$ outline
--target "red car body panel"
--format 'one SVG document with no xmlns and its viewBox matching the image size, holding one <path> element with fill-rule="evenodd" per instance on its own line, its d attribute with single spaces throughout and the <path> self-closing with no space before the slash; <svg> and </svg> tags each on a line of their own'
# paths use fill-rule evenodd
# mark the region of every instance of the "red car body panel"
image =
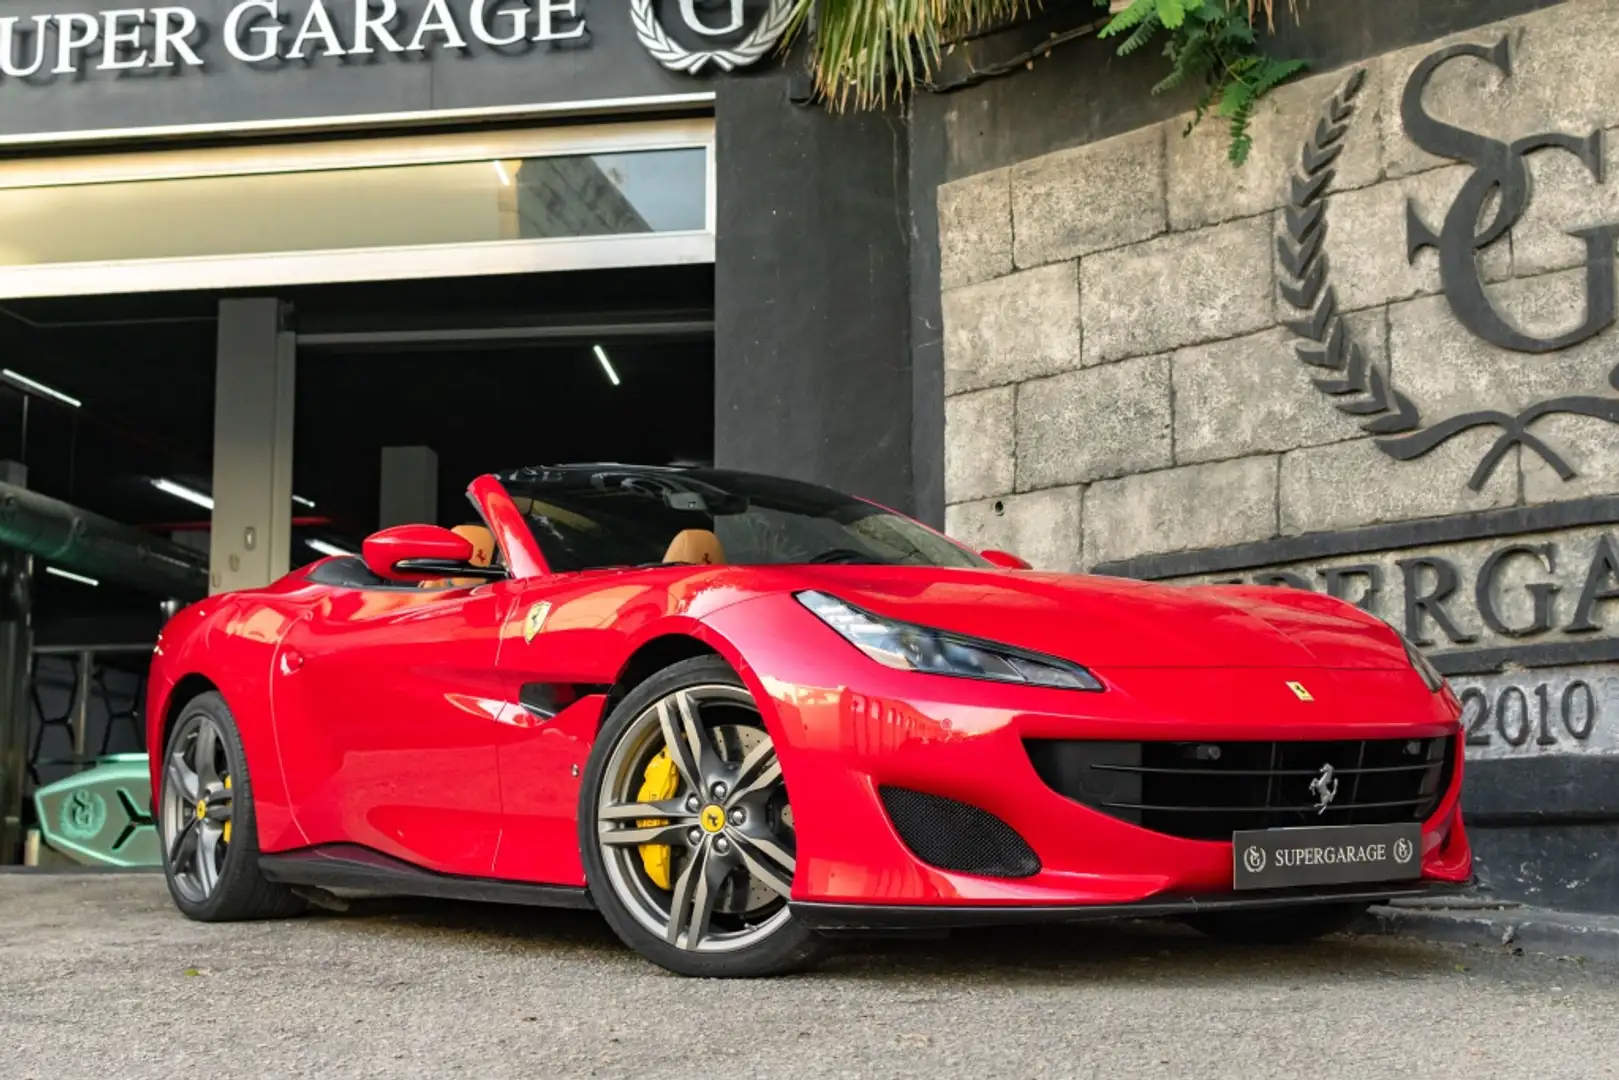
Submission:
<svg viewBox="0 0 1619 1080">
<path fill-rule="evenodd" d="M 1005 570 L 866 566 L 701 566 L 550 574 L 519 512 L 492 476 L 470 488 L 512 573 L 511 579 L 455 590 L 345 588 L 307 581 L 308 567 L 262 590 L 210 598 L 178 614 L 161 634 L 150 685 L 148 727 L 156 791 L 167 729 L 180 699 L 211 684 L 236 716 L 249 765 L 262 853 L 353 843 L 437 873 L 557 886 L 585 886 L 576 822 L 580 782 L 608 697 L 640 650 L 673 641 L 702 646 L 729 661 L 755 697 L 777 749 L 794 811 L 797 851 L 794 901 L 868 905 L 1115 905 L 1173 896 L 1232 892 L 1232 844 L 1159 834 L 1072 801 L 1041 781 L 1023 739 L 1300 740 L 1456 736 L 1462 709 L 1451 691 L 1430 692 L 1388 626 L 1335 599 L 1288 589 L 1166 587 L 1125 580 Z M 858 651 L 793 597 L 815 588 L 885 617 L 966 634 L 1082 662 L 1106 687 L 1099 693 L 1011 685 L 888 669 Z M 877 793 L 886 784 L 958 799 L 998 816 L 1027 840 L 1042 864 L 1034 876 L 1010 880 L 948 872 L 921 862 L 900 839 Z M 1461 739 L 1448 791 L 1423 826 L 1423 879 L 1432 882 L 1467 882 L 1472 862 L 1459 810 Z M 555 715 L 541 716 L 521 704 L 524 686 L 564 687 Z M 525 641 L 525 616 L 535 604 L 550 604 L 542 632 Z M 1287 686 L 1307 683 L 1308 703 Z"/>
</svg>

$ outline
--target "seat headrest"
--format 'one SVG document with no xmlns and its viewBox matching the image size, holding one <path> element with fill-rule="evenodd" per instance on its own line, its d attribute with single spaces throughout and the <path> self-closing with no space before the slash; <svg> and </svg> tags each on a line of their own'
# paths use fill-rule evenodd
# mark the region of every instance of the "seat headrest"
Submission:
<svg viewBox="0 0 1619 1080">
<path fill-rule="evenodd" d="M 451 532 L 468 540 L 473 544 L 474 550 L 470 564 L 477 567 L 488 567 L 494 558 L 495 544 L 491 530 L 481 525 L 462 525 L 453 528 Z"/>
<path fill-rule="evenodd" d="M 696 565 L 725 565 L 725 554 L 719 539 L 713 532 L 697 529 L 681 531 L 673 540 L 664 558 L 665 563 Z"/>
<path fill-rule="evenodd" d="M 471 566 L 484 567 L 491 565 L 495 551 L 495 543 L 491 530 L 481 525 L 461 525 L 451 528 L 451 532 L 468 540 L 473 546 L 473 552 L 469 562 Z M 436 578 L 421 581 L 417 587 L 427 589 L 460 588 L 473 586 L 484 583 L 482 578 Z"/>
</svg>

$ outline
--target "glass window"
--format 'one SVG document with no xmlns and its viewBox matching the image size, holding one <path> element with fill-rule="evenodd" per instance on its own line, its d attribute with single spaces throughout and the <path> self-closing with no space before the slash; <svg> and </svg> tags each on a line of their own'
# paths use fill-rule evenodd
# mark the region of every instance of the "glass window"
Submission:
<svg viewBox="0 0 1619 1080">
<path fill-rule="evenodd" d="M 985 560 L 914 521 L 871 504 L 812 485 L 718 470 L 584 469 L 526 470 L 501 478 L 526 519 L 546 561 L 554 572 L 663 564 L 677 536 L 690 529 L 713 534 L 715 561 L 732 565 L 845 564 L 977 567 L 990 565 Z"/>
<path fill-rule="evenodd" d="M 701 231 L 707 227 L 708 151 L 702 146 L 608 153 L 371 166 L 0 188 L 0 267 L 243 254 L 266 254 Z"/>
</svg>

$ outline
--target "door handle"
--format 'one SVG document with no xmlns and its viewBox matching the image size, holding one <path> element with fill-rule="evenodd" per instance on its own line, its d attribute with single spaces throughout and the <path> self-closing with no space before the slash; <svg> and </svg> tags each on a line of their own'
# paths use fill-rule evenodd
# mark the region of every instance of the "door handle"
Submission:
<svg viewBox="0 0 1619 1080">
<path fill-rule="evenodd" d="M 295 650 L 288 649 L 283 651 L 280 660 L 280 670 L 283 675 L 290 675 L 302 668 L 304 662 L 303 657 Z"/>
</svg>

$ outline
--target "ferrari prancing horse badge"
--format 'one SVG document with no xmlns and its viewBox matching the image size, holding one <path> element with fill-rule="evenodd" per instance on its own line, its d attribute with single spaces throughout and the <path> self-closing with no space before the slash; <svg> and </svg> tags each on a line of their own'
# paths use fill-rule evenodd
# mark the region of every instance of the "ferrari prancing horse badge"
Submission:
<svg viewBox="0 0 1619 1080">
<path fill-rule="evenodd" d="M 550 602 L 540 602 L 532 605 L 529 609 L 525 618 L 523 634 L 525 643 L 531 643 L 542 627 L 551 609 Z"/>
</svg>

